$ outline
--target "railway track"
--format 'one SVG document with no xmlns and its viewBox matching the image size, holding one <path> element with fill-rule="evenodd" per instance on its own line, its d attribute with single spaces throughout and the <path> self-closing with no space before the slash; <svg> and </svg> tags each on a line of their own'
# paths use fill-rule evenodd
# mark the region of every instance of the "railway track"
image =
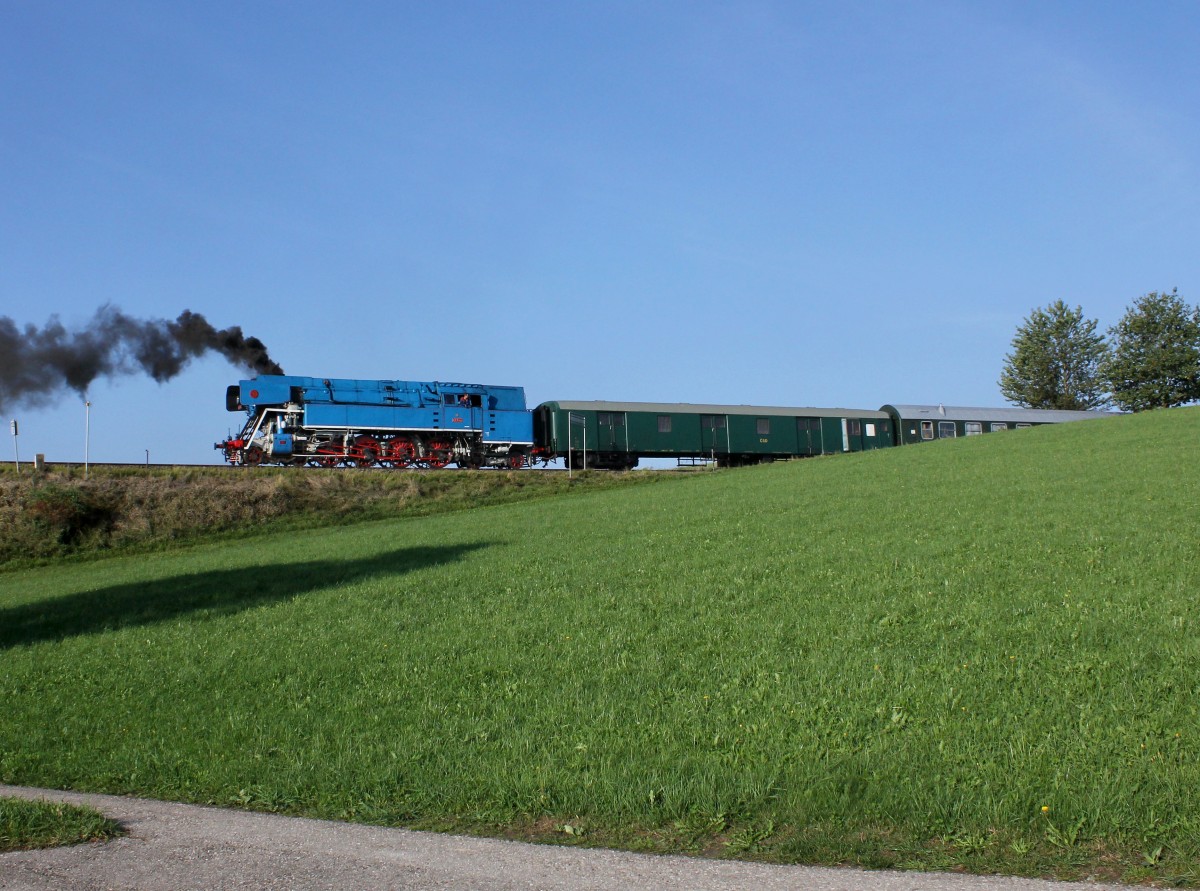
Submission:
<svg viewBox="0 0 1200 891">
<path fill-rule="evenodd" d="M 157 470 L 190 469 L 227 470 L 236 472 L 299 470 L 322 470 L 326 468 L 292 467 L 281 465 L 231 465 L 223 462 L 206 464 L 194 463 L 126 462 L 103 462 L 91 461 L 86 464 L 82 461 L 43 461 L 40 466 L 47 469 L 77 470 L 92 469 L 139 469 Z M 416 465 L 403 470 L 429 472 L 453 472 L 466 471 L 462 468 L 423 468 Z M 344 470 L 386 471 L 392 469 L 380 466 L 363 468 L 339 467 L 331 469 Z M 34 462 L 22 461 L 19 468 L 23 473 L 34 469 Z M 565 472 L 567 468 L 546 467 L 538 468 L 539 472 Z M 13 466 L 10 462 L 0 466 L 12 472 Z"/>
</svg>

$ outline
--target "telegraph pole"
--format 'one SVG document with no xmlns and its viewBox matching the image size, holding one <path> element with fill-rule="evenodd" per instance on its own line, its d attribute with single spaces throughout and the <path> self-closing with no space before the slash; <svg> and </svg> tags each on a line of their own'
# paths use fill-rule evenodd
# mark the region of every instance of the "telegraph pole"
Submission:
<svg viewBox="0 0 1200 891">
<path fill-rule="evenodd" d="M 18 445 L 18 420 L 12 419 L 10 427 L 14 445 L 14 461 L 17 475 L 20 475 L 20 469 Z"/>
</svg>

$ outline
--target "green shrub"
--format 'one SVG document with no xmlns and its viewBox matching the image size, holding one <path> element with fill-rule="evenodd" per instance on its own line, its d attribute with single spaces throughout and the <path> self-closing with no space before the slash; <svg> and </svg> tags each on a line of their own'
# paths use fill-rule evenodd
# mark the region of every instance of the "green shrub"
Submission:
<svg viewBox="0 0 1200 891">
<path fill-rule="evenodd" d="M 32 490 L 25 499 L 25 510 L 33 523 L 53 541 L 61 545 L 75 545 L 87 536 L 100 537 L 106 535 L 112 524 L 112 511 L 94 498 L 92 494 L 80 488 L 51 484 L 47 484 Z"/>
</svg>

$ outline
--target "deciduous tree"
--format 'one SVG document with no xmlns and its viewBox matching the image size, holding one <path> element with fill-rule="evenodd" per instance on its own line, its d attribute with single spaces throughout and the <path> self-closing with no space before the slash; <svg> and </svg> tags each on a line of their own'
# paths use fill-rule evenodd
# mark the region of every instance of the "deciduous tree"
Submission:
<svg viewBox="0 0 1200 891">
<path fill-rule="evenodd" d="M 1110 356 L 1104 364 L 1103 374 L 1116 405 L 1130 411 L 1170 407 L 1200 400 L 1200 308 L 1190 308 L 1173 289 L 1170 294 L 1151 292 L 1138 299 L 1114 328 L 1110 329 L 1112 347 Z"/>
<path fill-rule="evenodd" d="M 1084 318 L 1081 307 L 1070 308 L 1060 299 L 1047 307 L 1034 309 L 1017 330 L 1012 342 L 1012 351 L 1006 358 L 999 383 L 1002 394 L 1011 402 L 1024 408 L 1085 410 L 1106 406 L 1108 400 L 1100 369 L 1109 351 L 1105 338 L 1096 332 L 1097 321 Z"/>
</svg>

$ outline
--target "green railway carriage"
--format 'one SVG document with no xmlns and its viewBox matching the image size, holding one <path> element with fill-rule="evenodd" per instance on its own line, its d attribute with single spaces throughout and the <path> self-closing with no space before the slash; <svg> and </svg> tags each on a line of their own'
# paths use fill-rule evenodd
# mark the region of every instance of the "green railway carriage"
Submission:
<svg viewBox="0 0 1200 891">
<path fill-rule="evenodd" d="M 1111 413 L 1096 411 L 1078 411 L 1008 408 L 988 408 L 934 405 L 889 405 L 883 405 L 881 410 L 889 415 L 896 430 L 897 444 L 907 444 L 1039 426 L 1105 417 Z"/>
<path fill-rule="evenodd" d="M 893 445 L 894 424 L 888 413 L 858 409 L 590 401 L 559 401 L 542 403 L 534 411 L 534 438 L 543 459 L 564 458 L 572 465 L 615 469 L 635 467 L 640 458 L 686 458 L 711 460 L 722 466 L 735 466 L 779 459 L 875 449 Z"/>
</svg>

